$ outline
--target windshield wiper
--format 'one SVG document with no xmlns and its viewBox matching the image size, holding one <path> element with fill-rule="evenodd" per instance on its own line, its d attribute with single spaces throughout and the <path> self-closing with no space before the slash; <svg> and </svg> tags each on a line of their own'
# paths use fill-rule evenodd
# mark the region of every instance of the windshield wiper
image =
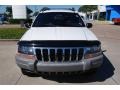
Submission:
<svg viewBox="0 0 120 90">
<path fill-rule="evenodd" d="M 68 23 L 66 24 L 65 25 L 65 26 L 74 27 L 82 27 L 84 26 L 77 23 Z"/>
<path fill-rule="evenodd" d="M 49 24 L 42 24 L 37 26 L 40 27 L 38 26 L 43 27 L 45 27 L 43 26 L 48 27 L 55 27 L 55 25 L 51 23 L 47 23 Z"/>
</svg>

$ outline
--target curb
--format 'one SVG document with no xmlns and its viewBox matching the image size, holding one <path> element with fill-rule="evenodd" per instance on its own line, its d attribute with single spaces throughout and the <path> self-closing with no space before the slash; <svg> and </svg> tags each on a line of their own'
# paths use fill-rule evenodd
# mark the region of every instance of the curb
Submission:
<svg viewBox="0 0 120 90">
<path fill-rule="evenodd" d="M 0 39 L 0 41 L 19 41 L 19 39 Z"/>
<path fill-rule="evenodd" d="M 92 22 L 95 24 L 111 24 L 109 22 L 101 21 L 97 22 Z"/>
</svg>

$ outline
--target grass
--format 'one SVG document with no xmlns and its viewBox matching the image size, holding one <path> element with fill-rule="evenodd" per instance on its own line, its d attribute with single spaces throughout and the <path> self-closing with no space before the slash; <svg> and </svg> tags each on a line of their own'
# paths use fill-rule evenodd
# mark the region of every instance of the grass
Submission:
<svg viewBox="0 0 120 90">
<path fill-rule="evenodd" d="M 26 29 L 22 28 L 0 28 L 0 39 L 20 39 L 22 36 L 26 31 Z"/>
</svg>

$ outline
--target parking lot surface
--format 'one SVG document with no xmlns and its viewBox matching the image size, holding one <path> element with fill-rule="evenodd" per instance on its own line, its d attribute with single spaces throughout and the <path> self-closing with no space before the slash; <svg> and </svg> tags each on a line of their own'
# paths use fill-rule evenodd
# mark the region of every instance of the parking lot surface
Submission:
<svg viewBox="0 0 120 90">
<path fill-rule="evenodd" d="M 94 25 L 91 29 L 101 41 L 102 42 L 102 46 L 103 50 L 106 50 L 106 52 L 104 52 L 104 62 L 103 64 L 95 74 L 87 75 L 72 76 L 66 77 L 67 76 L 55 77 L 50 77 L 46 78 L 39 76 L 31 76 L 23 75 L 20 70 L 19 67 L 17 67 L 15 60 L 15 55 L 17 47 L 16 43 L 18 42 L 12 41 L 0 41 L 0 84 L 4 85 L 5 84 L 15 84 L 13 85 L 19 84 L 17 85 L 23 84 L 21 85 L 28 84 L 35 84 L 40 85 L 47 84 L 58 84 L 56 85 L 63 84 L 92 84 L 103 85 L 120 84 L 120 26 L 110 25 L 104 24 L 106 25 L 101 24 Z"/>
</svg>

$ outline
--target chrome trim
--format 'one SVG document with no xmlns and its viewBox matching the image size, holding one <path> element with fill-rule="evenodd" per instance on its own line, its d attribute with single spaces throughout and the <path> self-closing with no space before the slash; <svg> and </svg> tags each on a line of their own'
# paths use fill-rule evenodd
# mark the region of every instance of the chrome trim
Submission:
<svg viewBox="0 0 120 90">
<path fill-rule="evenodd" d="M 83 60 L 85 52 L 85 47 L 34 47 L 35 56 L 36 54 L 36 50 L 35 52 L 36 49 L 40 49 L 41 50 L 42 60 L 40 60 L 44 62 L 43 53 L 43 49 L 47 49 L 48 51 L 48 55 L 49 63 L 51 58 L 50 57 L 50 50 L 53 49 L 55 50 L 55 60 L 56 58 L 55 62 L 58 62 L 57 54 L 57 50 L 60 49 L 62 49 L 62 61 L 60 62 L 64 62 L 65 56 L 64 58 L 65 53 L 65 49 L 69 49 L 70 51 L 70 53 L 69 60 L 67 61 L 71 62 L 72 60 L 71 61 L 72 57 L 71 54 L 72 56 L 72 49 L 76 49 L 77 51 L 77 55 L 76 53 L 77 57 L 76 55 L 76 60 L 74 60 L 74 62 L 77 61 L 79 61 L 78 59 L 79 55 L 78 57 L 79 51 L 79 49 L 83 48 L 83 53 L 82 57 L 80 61 L 81 61 L 82 60 Z"/>
<path fill-rule="evenodd" d="M 72 53 L 71 51 L 72 51 L 70 47 L 70 57 L 69 61 L 71 61 L 71 57 Z"/>
<path fill-rule="evenodd" d="M 42 61 L 44 61 L 43 56 L 43 49 L 41 47 L 41 49 Z M 35 53 L 35 55 L 36 55 L 36 54 Z"/>
<path fill-rule="evenodd" d="M 64 61 L 65 57 L 64 58 L 65 52 L 65 48 L 63 48 L 62 59 L 62 63 Z"/>
<path fill-rule="evenodd" d="M 50 63 L 50 49 L 48 49 L 48 57 Z"/>
<path fill-rule="evenodd" d="M 79 50 L 77 48 L 76 60 L 77 62 L 78 60 Z M 84 50 L 83 52 L 83 57 L 84 55 Z"/>
<path fill-rule="evenodd" d="M 55 49 L 55 60 L 56 58 L 55 62 L 57 62 L 57 57 L 56 52 L 57 54 L 57 49 Z"/>
</svg>

